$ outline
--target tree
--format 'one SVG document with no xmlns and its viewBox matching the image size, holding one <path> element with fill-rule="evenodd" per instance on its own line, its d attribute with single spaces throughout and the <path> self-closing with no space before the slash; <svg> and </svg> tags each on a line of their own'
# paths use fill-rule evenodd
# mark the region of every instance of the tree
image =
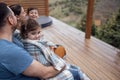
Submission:
<svg viewBox="0 0 120 80">
<path fill-rule="evenodd" d="M 107 23 L 105 25 L 101 26 L 101 28 L 98 32 L 98 33 L 97 37 L 102 40 L 120 49 L 120 9 L 117 15 L 118 16 L 113 15 L 112 18 L 108 19 Z"/>
</svg>

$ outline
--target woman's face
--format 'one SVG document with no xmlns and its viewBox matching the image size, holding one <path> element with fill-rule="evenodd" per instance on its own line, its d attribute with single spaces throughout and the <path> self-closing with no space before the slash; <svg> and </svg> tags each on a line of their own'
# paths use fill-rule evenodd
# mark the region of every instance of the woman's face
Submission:
<svg viewBox="0 0 120 80">
<path fill-rule="evenodd" d="M 21 7 L 21 12 L 19 16 L 19 19 L 22 20 L 26 20 L 26 12 L 25 12 L 23 7 Z"/>
<path fill-rule="evenodd" d="M 28 39 L 35 40 L 39 40 L 41 36 L 41 30 L 39 26 L 37 29 L 32 31 L 28 32 L 27 37 Z"/>
<path fill-rule="evenodd" d="M 37 19 L 39 17 L 38 12 L 35 8 L 34 10 L 29 11 L 29 15 L 28 13 L 29 18 L 33 19 Z"/>
<path fill-rule="evenodd" d="M 17 29 L 20 29 L 21 25 L 21 21 L 22 22 L 26 21 L 26 12 L 25 12 L 23 7 L 21 7 L 21 11 L 20 15 L 15 16 L 17 17 L 18 24 L 17 22 Z"/>
</svg>

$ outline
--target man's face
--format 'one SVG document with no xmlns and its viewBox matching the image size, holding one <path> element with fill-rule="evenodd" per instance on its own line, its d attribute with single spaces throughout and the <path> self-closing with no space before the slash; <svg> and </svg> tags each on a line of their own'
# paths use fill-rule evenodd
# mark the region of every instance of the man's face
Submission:
<svg viewBox="0 0 120 80">
<path fill-rule="evenodd" d="M 17 28 L 16 24 L 17 26 L 17 19 L 12 10 L 8 7 L 8 9 L 9 9 L 11 14 L 10 15 L 10 19 L 11 17 L 10 22 L 11 24 L 13 29 L 16 29 Z"/>
</svg>

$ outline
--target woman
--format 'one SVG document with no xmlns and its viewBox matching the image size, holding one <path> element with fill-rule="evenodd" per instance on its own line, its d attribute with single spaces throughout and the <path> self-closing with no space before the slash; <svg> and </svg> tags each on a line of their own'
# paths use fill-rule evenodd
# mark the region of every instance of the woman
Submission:
<svg viewBox="0 0 120 80">
<path fill-rule="evenodd" d="M 17 29 L 20 29 L 21 23 L 22 22 L 26 20 L 26 12 L 25 12 L 23 7 L 21 5 L 17 4 L 14 4 L 9 6 L 12 10 L 14 13 L 14 14 L 17 18 L 18 24 L 17 22 L 18 26 L 17 24 Z"/>
<path fill-rule="evenodd" d="M 15 17 L 16 15 L 17 21 L 17 29 L 14 30 L 13 37 L 13 42 L 19 46 L 20 47 L 24 47 L 21 41 L 20 31 L 21 25 L 22 22 L 26 21 L 26 14 L 23 7 L 19 4 L 14 4 L 9 6 L 14 13 Z"/>
</svg>

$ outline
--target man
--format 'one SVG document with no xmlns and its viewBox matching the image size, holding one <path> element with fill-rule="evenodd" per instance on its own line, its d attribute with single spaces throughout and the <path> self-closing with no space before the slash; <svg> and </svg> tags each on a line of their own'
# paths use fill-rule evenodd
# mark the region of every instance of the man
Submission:
<svg viewBox="0 0 120 80">
<path fill-rule="evenodd" d="M 12 42 L 12 34 L 13 32 L 16 28 L 17 20 L 14 14 L 10 8 L 4 3 L 0 3 L 0 80 L 39 80 L 43 78 L 43 79 L 47 79 L 47 78 L 56 76 L 60 72 L 56 70 L 52 67 L 46 67 L 41 64 L 32 58 L 24 49 L 19 47 Z"/>
</svg>

